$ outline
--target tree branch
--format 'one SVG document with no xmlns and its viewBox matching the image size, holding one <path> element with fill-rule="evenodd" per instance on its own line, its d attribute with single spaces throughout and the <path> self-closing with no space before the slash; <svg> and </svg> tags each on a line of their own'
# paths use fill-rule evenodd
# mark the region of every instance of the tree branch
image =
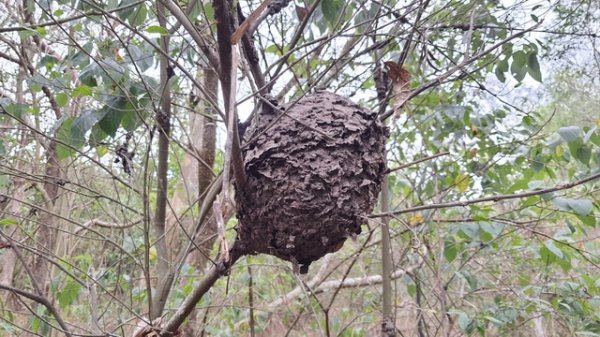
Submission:
<svg viewBox="0 0 600 337">
<path fill-rule="evenodd" d="M 203 296 L 214 284 L 220 277 L 227 274 L 230 268 L 241 256 L 241 253 L 234 246 L 230 252 L 228 260 L 221 259 L 220 261 L 209 270 L 207 274 L 186 298 L 177 311 L 164 326 L 160 333 L 160 337 L 166 337 L 175 335 L 184 321 L 194 309 L 198 302 Z"/>
<path fill-rule="evenodd" d="M 451 202 L 417 206 L 388 212 L 384 212 L 370 215 L 368 218 L 376 218 L 402 214 L 432 209 L 438 209 L 456 207 L 464 207 L 473 204 L 492 201 L 493 202 L 497 202 L 503 200 L 517 199 L 540 195 L 572 188 L 600 178 L 600 171 L 594 174 L 582 179 L 569 183 L 549 188 L 528 192 L 505 195 L 490 196 L 471 200 Z"/>
<path fill-rule="evenodd" d="M 63 333 L 68 337 L 73 337 L 67 325 L 63 320 L 59 314 L 57 310 L 47 298 L 43 296 L 34 294 L 5 284 L 0 284 L 0 288 L 14 293 L 34 301 L 45 306 L 48 310 L 55 318 L 57 322 L 61 328 Z"/>
<path fill-rule="evenodd" d="M 397 171 L 402 170 L 411 166 L 417 165 L 417 164 L 437 158 L 443 156 L 451 154 L 448 152 L 443 152 L 441 153 L 440 153 L 425 157 L 406 164 L 401 165 L 392 169 L 388 169 L 387 173 L 389 173 Z"/>
</svg>

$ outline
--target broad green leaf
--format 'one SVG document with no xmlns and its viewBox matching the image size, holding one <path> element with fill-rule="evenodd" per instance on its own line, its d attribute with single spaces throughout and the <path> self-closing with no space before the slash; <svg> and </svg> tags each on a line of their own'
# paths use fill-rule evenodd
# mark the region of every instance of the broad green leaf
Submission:
<svg viewBox="0 0 600 337">
<path fill-rule="evenodd" d="M 76 153 L 76 150 L 82 147 L 84 143 L 84 139 L 82 135 L 78 132 L 73 132 L 73 124 L 75 120 L 75 117 L 67 117 L 62 123 L 58 129 L 56 137 L 58 141 L 56 149 L 58 159 L 61 160 L 66 158 Z"/>
<path fill-rule="evenodd" d="M 7 113 L 13 117 L 19 119 L 21 119 L 29 107 L 28 105 L 20 103 L 12 103 L 14 104 L 2 105 L 2 109 Z"/>
<path fill-rule="evenodd" d="M 595 216 L 591 215 L 581 216 L 583 215 L 576 215 L 577 218 L 584 224 L 590 227 L 595 228 L 596 226 L 596 220 Z"/>
<path fill-rule="evenodd" d="M 466 332 L 468 329 L 472 321 L 465 312 L 459 311 L 461 312 L 457 312 L 458 318 L 458 324 L 461 329 L 462 330 Z"/>
<path fill-rule="evenodd" d="M 529 75 L 537 81 L 542 83 L 542 77 L 539 62 L 538 64 L 537 54 L 534 52 L 530 52 L 528 56 L 528 71 Z"/>
<path fill-rule="evenodd" d="M 114 137 L 123 117 L 123 113 L 120 111 L 106 107 L 102 109 L 106 109 L 106 113 L 104 117 L 100 120 L 98 124 L 104 132 L 112 137 Z"/>
<path fill-rule="evenodd" d="M 122 118 L 121 125 L 124 129 L 128 131 L 132 131 L 141 125 L 141 120 L 139 115 L 142 111 L 137 110 L 129 103 L 127 103 Z"/>
<path fill-rule="evenodd" d="M 446 239 L 444 243 L 444 255 L 447 261 L 450 262 L 454 261 L 458 253 L 457 244 L 455 243 L 457 242 L 452 239 Z"/>
<path fill-rule="evenodd" d="M 59 107 L 64 107 L 67 105 L 69 97 L 68 96 L 68 95 L 62 92 L 55 95 L 55 100 Z"/>
<path fill-rule="evenodd" d="M 510 70 L 513 76 L 519 82 L 523 80 L 527 72 L 527 64 L 528 58 L 524 51 L 518 51 L 513 54 L 512 60 L 513 59 Z"/>
<path fill-rule="evenodd" d="M 502 232 L 505 226 L 501 223 L 494 222 L 492 223 L 488 222 L 484 222 L 480 224 L 480 227 L 483 232 L 488 233 L 491 237 L 491 238 L 487 240 L 483 240 L 483 238 L 481 239 L 485 242 L 490 241 L 497 238 Z"/>
<path fill-rule="evenodd" d="M 585 199 L 568 199 L 567 203 L 568 203 L 569 208 L 570 208 L 576 213 L 579 215 L 584 215 L 582 216 L 588 215 L 592 212 L 593 204 L 591 200 Z"/>
<path fill-rule="evenodd" d="M 536 155 L 531 161 L 531 167 L 535 173 L 540 172 L 545 166 L 544 160 L 542 156 Z"/>
<path fill-rule="evenodd" d="M 46 55 L 42 57 L 38 63 L 37 66 L 38 69 L 44 67 L 49 70 L 50 69 L 59 61 L 57 58 L 51 55 Z"/>
<path fill-rule="evenodd" d="M 580 146 L 575 152 L 575 153 L 574 157 L 582 163 L 586 165 L 588 165 L 590 161 L 592 154 L 592 152 L 590 148 L 584 145 Z"/>
<path fill-rule="evenodd" d="M 557 197 L 552 199 L 552 203 L 558 208 L 562 210 L 566 211 L 570 210 L 569 203 L 569 199 L 561 197 Z"/>
<path fill-rule="evenodd" d="M 109 136 L 106 132 L 104 132 L 98 123 L 93 126 L 89 138 L 89 145 L 93 147 L 98 146 L 99 146 L 101 142 Z"/>
<path fill-rule="evenodd" d="M 505 77 L 504 72 L 501 71 L 499 67 L 496 67 L 495 70 L 495 74 L 497 78 L 500 82 L 505 83 L 506 79 L 506 75 Z"/>
<path fill-rule="evenodd" d="M 496 68 L 497 69 L 501 72 L 507 72 L 509 69 L 508 59 L 507 58 L 503 58 L 505 59 L 500 60 L 497 65 Z"/>
<path fill-rule="evenodd" d="M 77 282 L 73 280 L 68 280 L 62 289 L 58 292 L 57 297 L 60 307 L 63 309 L 72 304 L 78 297 L 81 289 L 81 285 Z"/>
<path fill-rule="evenodd" d="M 557 257 L 561 259 L 565 256 L 564 255 L 562 251 L 557 247 L 556 246 L 553 240 L 547 240 L 544 242 L 544 246 Z"/>
<path fill-rule="evenodd" d="M 460 225 L 458 234 L 465 238 L 465 239 L 472 240 L 478 240 L 480 235 L 479 229 L 479 224 L 475 223 L 464 223 Z"/>
<path fill-rule="evenodd" d="M 92 90 L 89 86 L 85 85 L 81 85 L 77 87 L 72 91 L 72 96 L 74 97 L 87 96 L 91 96 L 93 95 L 93 91 Z"/>
<path fill-rule="evenodd" d="M 138 5 L 134 7 L 134 11 L 127 18 L 128 22 L 134 27 L 136 27 L 142 25 L 146 22 L 146 19 L 148 11 L 147 6 L 142 4 L 143 5 Z"/>
<path fill-rule="evenodd" d="M 565 141 L 570 142 L 574 141 L 579 138 L 579 136 L 581 132 L 581 128 L 577 126 L 570 126 L 566 127 L 562 127 L 557 130 L 558 133 Z"/>
<path fill-rule="evenodd" d="M 325 17 L 327 21 L 328 21 L 332 24 L 334 24 L 340 15 L 344 5 L 344 1 L 338 0 L 323 0 L 321 4 L 322 10 Z"/>
<path fill-rule="evenodd" d="M 466 271 L 465 271 L 461 273 L 467 282 L 471 290 L 473 291 L 478 289 L 478 281 L 476 277 L 472 274 Z"/>
<path fill-rule="evenodd" d="M 128 18 L 133 12 L 135 8 L 135 6 L 130 6 L 124 10 L 120 10 L 116 12 L 116 13 L 120 19 L 124 20 Z M 118 3 L 118 8 L 125 7 L 134 3 L 136 1 L 134 0 L 121 0 L 119 4 Z"/>
<path fill-rule="evenodd" d="M 555 262 L 558 258 L 557 256 L 544 245 L 545 246 L 541 246 L 539 251 L 540 255 L 540 259 L 544 264 L 548 266 Z"/>
<path fill-rule="evenodd" d="M 94 125 L 106 115 L 107 111 L 103 109 L 97 110 L 84 110 L 80 116 L 73 122 L 72 129 L 73 134 L 78 137 L 84 138 L 86 132 L 91 129 Z"/>
<path fill-rule="evenodd" d="M 94 87 L 98 85 L 97 78 L 96 76 L 99 76 L 98 67 L 96 63 L 92 63 L 83 68 L 83 69 L 79 74 L 79 81 L 85 85 L 90 87 Z"/>
</svg>

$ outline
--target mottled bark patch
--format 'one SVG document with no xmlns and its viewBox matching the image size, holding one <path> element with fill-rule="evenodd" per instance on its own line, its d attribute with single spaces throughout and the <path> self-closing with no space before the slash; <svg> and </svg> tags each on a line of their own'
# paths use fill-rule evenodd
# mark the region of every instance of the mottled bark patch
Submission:
<svg viewBox="0 0 600 337">
<path fill-rule="evenodd" d="M 299 100 L 295 105 L 287 105 L 263 114 L 248 132 L 246 141 L 251 141 L 243 148 L 244 162 L 249 190 L 248 195 L 244 196 L 240 192 L 236 193 L 237 209 L 239 222 L 237 247 L 247 254 L 265 253 L 299 264 L 302 272 L 306 272 L 310 263 L 329 253 L 340 249 L 347 238 L 360 233 L 365 215 L 371 212 L 376 201 L 385 167 L 385 143 L 387 131 L 374 113 L 359 106 L 345 98 L 326 91 L 320 91 Z"/>
</svg>

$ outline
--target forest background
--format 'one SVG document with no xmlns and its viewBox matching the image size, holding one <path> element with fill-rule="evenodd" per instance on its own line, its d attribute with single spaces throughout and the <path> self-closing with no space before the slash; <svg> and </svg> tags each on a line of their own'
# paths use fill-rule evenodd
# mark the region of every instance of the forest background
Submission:
<svg viewBox="0 0 600 337">
<path fill-rule="evenodd" d="M 0 336 L 168 336 L 321 336 L 600 336 L 600 231 L 599 227 L 600 127 L 600 3 L 593 0 L 437 1 L 421 0 L 185 1 L 163 0 L 0 0 Z M 314 264 L 307 275 L 297 275 L 290 264 L 266 255 L 242 257 L 227 274 L 219 269 L 226 257 L 220 247 L 235 239 L 235 208 L 224 167 L 235 163 L 234 121 L 238 117 L 241 130 L 269 97 L 287 104 L 317 89 L 328 89 L 376 112 L 389 126 L 387 173 L 379 205 L 365 220 L 362 234 Z"/>
</svg>

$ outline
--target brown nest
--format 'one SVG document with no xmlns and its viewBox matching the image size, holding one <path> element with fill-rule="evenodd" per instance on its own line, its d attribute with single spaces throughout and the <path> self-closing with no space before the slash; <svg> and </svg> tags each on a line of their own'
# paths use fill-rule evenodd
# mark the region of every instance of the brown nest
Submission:
<svg viewBox="0 0 600 337">
<path fill-rule="evenodd" d="M 376 114 L 357 105 L 346 98 L 326 91 L 318 91 L 299 100 L 296 104 L 281 106 L 262 113 L 246 135 L 247 143 L 243 149 L 248 191 L 245 195 L 238 189 L 236 194 L 238 225 L 236 246 L 245 254 L 263 253 L 273 255 L 292 262 L 300 267 L 300 272 L 306 272 L 310 263 L 329 253 L 340 249 L 347 238 L 359 234 L 366 215 L 371 212 L 376 201 L 385 167 L 385 144 L 387 130 L 378 119 Z"/>
</svg>

